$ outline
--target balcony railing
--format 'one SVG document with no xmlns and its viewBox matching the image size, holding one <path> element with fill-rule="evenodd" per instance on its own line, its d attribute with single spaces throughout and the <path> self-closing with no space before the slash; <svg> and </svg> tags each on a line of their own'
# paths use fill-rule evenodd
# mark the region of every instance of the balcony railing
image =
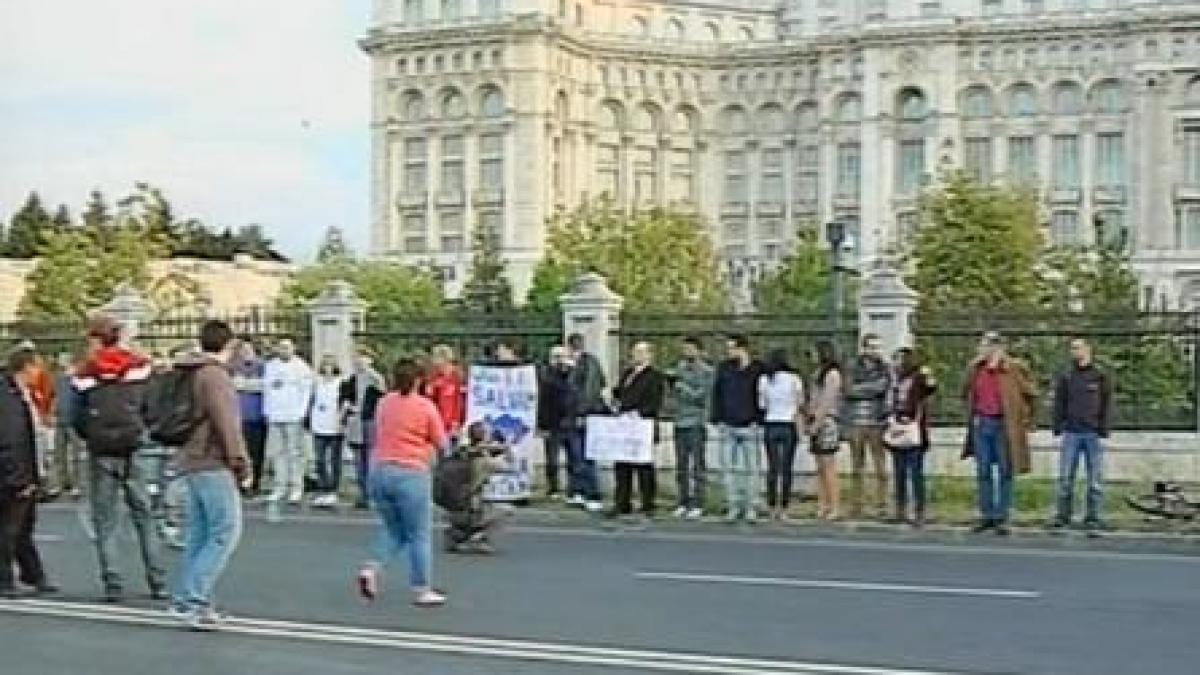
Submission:
<svg viewBox="0 0 1200 675">
<path fill-rule="evenodd" d="M 504 202 L 504 190 L 501 188 L 489 188 L 485 189 L 478 189 L 472 192 L 472 202 L 477 205 L 486 204 L 498 204 Z"/>
</svg>

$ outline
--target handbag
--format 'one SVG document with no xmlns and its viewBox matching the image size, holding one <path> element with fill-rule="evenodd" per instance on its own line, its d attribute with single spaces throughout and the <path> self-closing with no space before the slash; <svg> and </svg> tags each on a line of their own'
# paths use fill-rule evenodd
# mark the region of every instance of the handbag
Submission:
<svg viewBox="0 0 1200 675">
<path fill-rule="evenodd" d="M 840 426 L 836 418 L 832 416 L 827 416 L 817 422 L 816 428 L 813 437 L 813 442 L 817 450 L 823 452 L 835 452 L 840 448 L 841 440 L 841 433 Z"/>
<path fill-rule="evenodd" d="M 899 449 L 909 449 L 918 448 L 923 445 L 922 431 L 920 426 L 916 420 L 901 422 L 897 417 L 893 416 L 888 419 L 884 434 L 884 444 L 890 448 Z"/>
</svg>

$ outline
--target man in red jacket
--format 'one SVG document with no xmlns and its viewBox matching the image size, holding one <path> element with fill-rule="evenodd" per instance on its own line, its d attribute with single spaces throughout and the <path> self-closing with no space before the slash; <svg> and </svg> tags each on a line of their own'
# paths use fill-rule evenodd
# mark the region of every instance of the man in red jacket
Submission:
<svg viewBox="0 0 1200 675">
<path fill-rule="evenodd" d="M 437 409 L 448 434 L 456 437 L 463 426 L 465 415 L 466 384 L 464 375 L 456 360 L 453 349 L 447 345 L 442 344 L 434 347 L 431 356 L 431 368 L 424 389 L 426 397 L 432 401 Z"/>
</svg>

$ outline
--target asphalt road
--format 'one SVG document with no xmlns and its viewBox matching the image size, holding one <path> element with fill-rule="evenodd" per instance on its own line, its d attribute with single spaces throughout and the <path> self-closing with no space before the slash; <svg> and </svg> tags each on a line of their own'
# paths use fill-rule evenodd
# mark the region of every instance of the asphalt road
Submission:
<svg viewBox="0 0 1200 675">
<path fill-rule="evenodd" d="M 1066 550 L 989 539 L 975 546 L 733 535 L 726 533 L 610 532 L 581 528 L 520 528 L 500 538 L 501 554 L 488 558 L 437 557 L 436 577 L 451 599 L 441 611 L 409 607 L 402 561 L 390 567 L 383 599 L 368 607 L 353 595 L 352 575 L 372 530 L 353 519 L 271 525 L 253 520 L 221 588 L 222 606 L 235 617 L 220 634 L 182 632 L 149 602 L 134 597 L 120 607 L 98 604 L 93 555 L 70 514 L 59 511 L 43 517 L 43 552 L 64 593 L 53 601 L 0 602 L 0 672 L 15 675 L 86 673 L 134 675 L 409 673 L 581 674 L 674 672 L 899 674 L 904 673 L 1182 673 L 1200 670 L 1200 553 Z M 126 562 L 131 594 L 138 589 L 139 569 L 131 556 Z"/>
</svg>

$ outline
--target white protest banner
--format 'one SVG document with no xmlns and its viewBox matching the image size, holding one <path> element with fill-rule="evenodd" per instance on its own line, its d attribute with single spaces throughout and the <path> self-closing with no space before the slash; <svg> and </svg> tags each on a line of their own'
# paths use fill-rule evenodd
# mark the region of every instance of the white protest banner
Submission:
<svg viewBox="0 0 1200 675">
<path fill-rule="evenodd" d="M 620 416 L 588 416 L 586 423 L 585 453 L 588 459 L 600 462 L 654 463 L 654 421 L 631 415 Z"/>
<path fill-rule="evenodd" d="M 485 489 L 484 498 L 489 501 L 506 502 L 524 500 L 532 496 L 532 447 L 535 436 L 538 390 L 536 368 L 531 365 L 471 365 L 468 376 L 467 423 L 481 422 L 486 426 L 489 439 L 503 444 L 511 449 L 509 466 L 504 470 L 495 472 Z"/>
</svg>

